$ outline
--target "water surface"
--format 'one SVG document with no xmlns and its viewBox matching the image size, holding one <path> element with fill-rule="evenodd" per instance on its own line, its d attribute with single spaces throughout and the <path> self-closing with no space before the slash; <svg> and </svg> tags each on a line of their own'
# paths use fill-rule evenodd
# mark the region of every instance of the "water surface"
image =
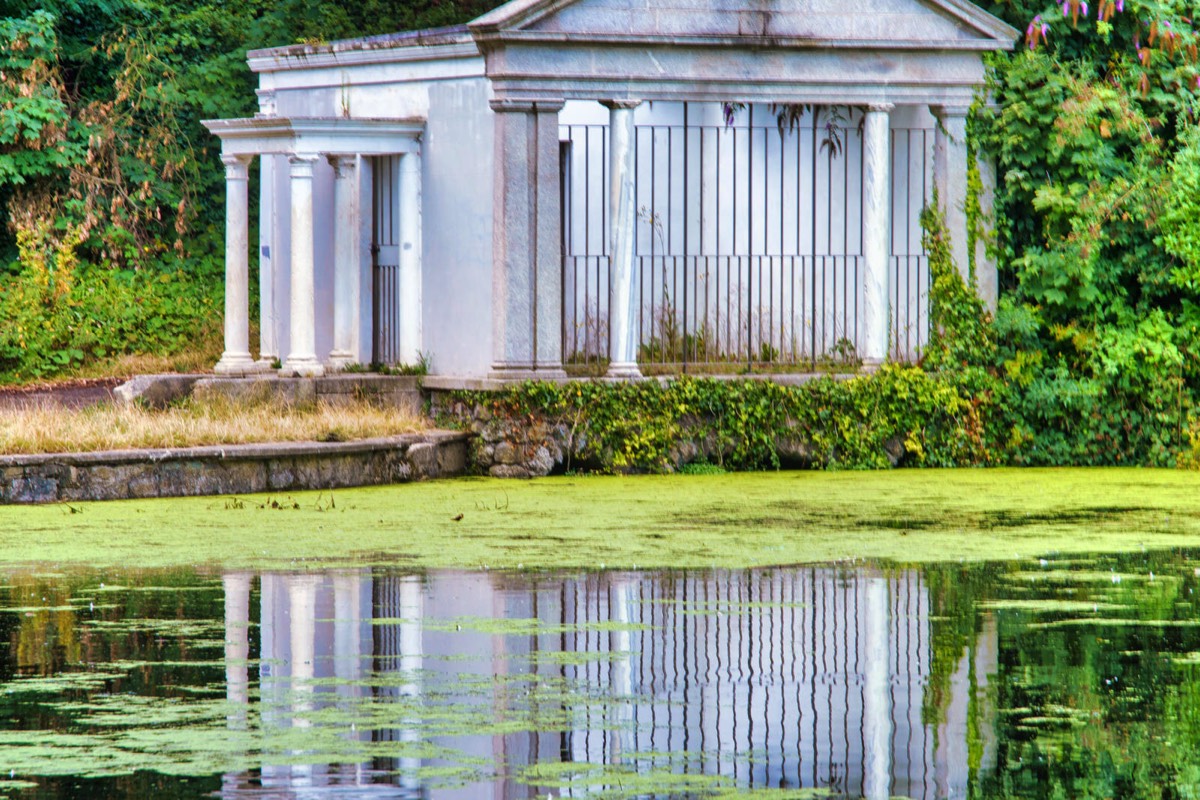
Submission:
<svg viewBox="0 0 1200 800">
<path fill-rule="evenodd" d="M 1200 791 L 1200 626 L 1195 595 L 1200 561 L 1185 551 L 1143 553 L 912 567 L 858 564 L 735 571 L 575 572 L 412 571 L 378 568 L 293 572 L 7 572 L 0 581 L 0 797 L 444 798 L 632 797 L 1188 797 Z"/>
</svg>

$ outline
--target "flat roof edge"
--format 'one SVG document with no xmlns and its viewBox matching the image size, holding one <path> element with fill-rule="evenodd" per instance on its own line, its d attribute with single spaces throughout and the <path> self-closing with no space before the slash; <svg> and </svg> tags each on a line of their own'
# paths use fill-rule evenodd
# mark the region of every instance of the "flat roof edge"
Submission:
<svg viewBox="0 0 1200 800">
<path fill-rule="evenodd" d="M 417 47 L 428 48 L 470 44 L 474 41 L 466 25 L 459 25 L 349 39 L 317 44 L 301 43 L 248 51 L 247 60 L 282 59 L 301 59 L 345 53 L 383 51 Z"/>
</svg>

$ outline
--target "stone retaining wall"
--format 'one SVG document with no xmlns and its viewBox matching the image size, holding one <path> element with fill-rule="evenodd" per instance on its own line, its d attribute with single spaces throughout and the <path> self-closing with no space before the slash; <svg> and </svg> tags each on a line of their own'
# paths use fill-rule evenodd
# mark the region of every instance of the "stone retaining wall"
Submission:
<svg viewBox="0 0 1200 800">
<path fill-rule="evenodd" d="M 0 501 L 7 503 L 33 503 L 254 493 L 376 485 L 459 475 L 467 470 L 469 433 L 437 431 L 341 443 L 283 443 L 34 455 L 0 456 Z"/>
</svg>

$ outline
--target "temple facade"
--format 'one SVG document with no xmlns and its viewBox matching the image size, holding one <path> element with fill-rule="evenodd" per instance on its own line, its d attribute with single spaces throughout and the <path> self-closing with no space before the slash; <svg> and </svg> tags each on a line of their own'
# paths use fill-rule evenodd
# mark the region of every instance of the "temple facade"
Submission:
<svg viewBox="0 0 1200 800">
<path fill-rule="evenodd" d="M 560 379 L 581 365 L 618 379 L 695 363 L 711 371 L 742 364 L 876 363 L 918 357 L 926 331 L 927 261 L 920 246 L 919 212 L 936 194 L 947 218 L 956 262 L 987 300 L 995 301 L 995 273 L 968 227 L 968 112 L 984 80 L 983 53 L 1012 47 L 1018 32 L 964 0 L 869 0 L 851 5 L 819 0 L 515 0 L 463 27 L 251 52 L 248 63 L 259 76 L 259 112 L 254 118 L 206 122 L 219 139 L 227 176 L 226 339 L 218 373 L 316 376 L 354 364 L 426 364 L 432 375 L 453 379 Z M 249 297 L 251 168 L 259 169 L 258 298 Z M 258 302 L 261 338 L 252 355 L 248 309 Z M 985 187 L 990 173 L 983 158 L 978 165 Z"/>
</svg>

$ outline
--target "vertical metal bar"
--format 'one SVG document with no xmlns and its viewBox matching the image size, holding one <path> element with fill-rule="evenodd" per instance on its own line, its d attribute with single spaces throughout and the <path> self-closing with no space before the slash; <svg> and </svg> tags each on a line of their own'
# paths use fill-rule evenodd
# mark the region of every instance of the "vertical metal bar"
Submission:
<svg viewBox="0 0 1200 800">
<path fill-rule="evenodd" d="M 848 280 L 849 274 L 849 209 L 850 205 L 849 194 L 849 163 L 848 150 L 843 146 L 843 214 L 842 218 L 843 236 L 842 256 L 843 260 L 843 337 L 848 341 L 852 340 L 849 334 L 849 300 L 847 295 L 852 291 L 857 297 L 857 282 L 850 284 Z M 849 127 L 842 130 L 843 143 L 849 139 Z"/>
<path fill-rule="evenodd" d="M 812 151 L 811 166 L 811 237 L 812 263 L 811 294 L 812 300 L 810 321 L 812 346 L 811 357 L 815 365 L 818 354 L 817 345 L 817 297 L 816 292 L 817 282 L 816 278 L 817 262 L 817 187 L 818 153 L 817 139 L 818 131 L 819 106 L 813 106 L 812 135 L 811 147 Z"/>
<path fill-rule="evenodd" d="M 753 298 L 754 233 L 754 115 L 754 103 L 749 103 L 747 150 L 747 202 L 747 263 L 746 267 L 747 299 L 746 321 L 747 369 L 751 369 L 753 365 Z"/>
<path fill-rule="evenodd" d="M 738 130 L 735 126 L 733 130 L 733 152 L 731 182 L 733 186 L 733 224 L 731 254 L 736 255 L 738 248 L 738 211 L 739 207 L 738 196 L 737 164 L 738 160 Z M 742 299 L 740 267 L 740 258 L 739 261 L 738 290 L 737 305 L 738 319 L 736 323 L 737 341 L 737 351 L 740 357 L 741 351 L 741 333 Z M 732 274 L 728 278 L 732 288 Z"/>
</svg>

